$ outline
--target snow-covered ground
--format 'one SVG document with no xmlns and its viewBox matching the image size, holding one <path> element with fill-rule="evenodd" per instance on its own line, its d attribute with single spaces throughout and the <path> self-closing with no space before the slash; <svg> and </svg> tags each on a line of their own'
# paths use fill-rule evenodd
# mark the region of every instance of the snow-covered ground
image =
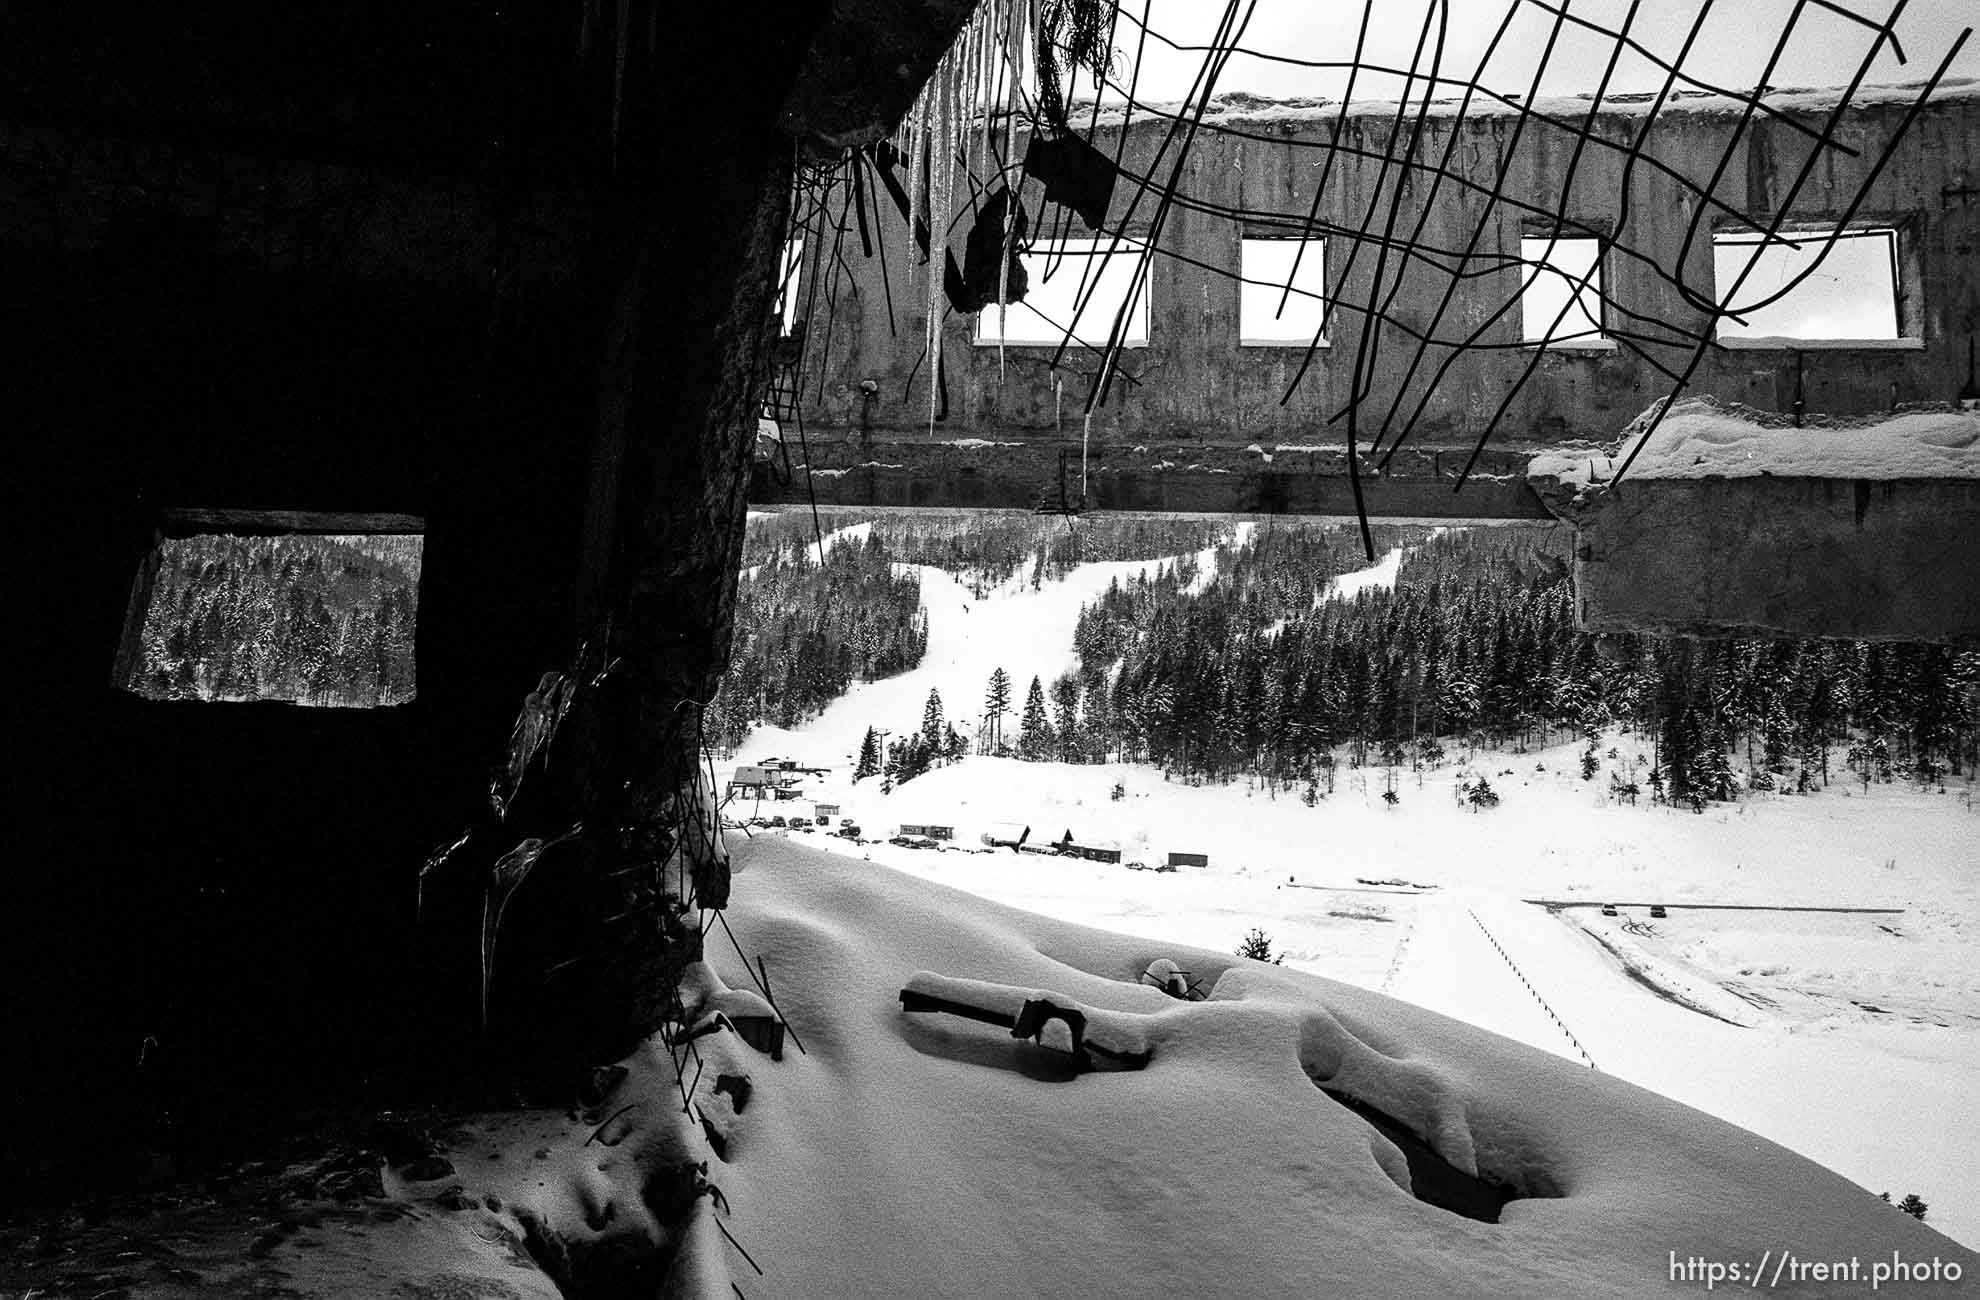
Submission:
<svg viewBox="0 0 1980 1300">
<path fill-rule="evenodd" d="M 1606 775 L 1582 782 L 1575 744 L 1524 754 L 1476 753 L 1427 772 L 1397 772 L 1398 806 L 1384 805 L 1382 769 L 1340 770 L 1336 791 L 1309 809 L 1293 796 L 1240 785 L 1191 788 L 1141 766 L 1076 767 L 974 757 L 883 795 L 874 781 L 848 785 L 851 758 L 868 724 L 900 733 L 916 728 L 930 687 L 940 689 L 952 721 L 973 718 L 991 669 L 1005 667 L 1020 694 L 1034 673 L 1047 680 L 1072 666 L 1071 630 L 1079 608 L 1114 578 L 1164 561 L 1086 566 L 1034 593 L 1022 579 L 980 602 L 942 572 L 923 571 L 930 651 L 916 671 L 856 688 L 806 728 L 756 733 L 738 757 L 778 754 L 837 768 L 796 803 L 762 810 L 809 814 L 812 799 L 836 802 L 874 838 L 915 821 L 955 826 L 958 847 L 939 852 L 796 835 L 815 847 L 885 865 L 1023 909 L 1141 939 L 1229 952 L 1253 925 L 1265 930 L 1290 967 L 1396 996 L 1640 1085 L 1768 1137 L 1876 1191 L 1923 1196 L 1934 1228 L 1980 1245 L 1980 1117 L 1980 811 L 1967 784 L 1946 793 L 1842 783 L 1815 797 L 1766 795 L 1699 814 L 1609 802 Z M 1168 874 L 1052 857 L 968 851 L 988 823 L 1010 821 L 1122 845 L 1125 860 L 1164 861 L 1169 851 L 1207 852 L 1211 866 Z M 1485 773 L 1504 798 L 1500 808 L 1474 813 L 1454 797 L 1461 772 Z M 1608 766 L 1622 771 L 1648 746 L 1616 733 Z"/>
<path fill-rule="evenodd" d="M 1706 1289 L 1692 1258 L 1759 1271 L 1771 1294 L 1867 1295 L 1874 1260 L 1937 1260 L 1971 1281 L 1980 1259 L 1795 1154 L 1621 1081 L 1350 985 L 1176 944 L 1093 930 L 1007 908 L 816 847 L 802 836 L 741 846 L 730 920 L 744 952 L 764 956 L 778 1007 L 804 1042 L 773 1065 L 719 1034 L 703 1040 L 707 1072 L 746 1070 L 755 1083 L 748 1109 L 734 1116 L 719 1100 L 701 1111 L 727 1155 L 708 1174 L 722 1185 L 728 1242 L 707 1233 L 709 1295 L 731 1280 L 748 1296 L 1628 1296 Z M 962 1016 L 904 1009 L 902 990 L 933 993 L 991 1011 L 1043 997 L 1084 1012 L 1089 1042 L 1146 1056 L 1142 1067 L 1074 1075 L 1066 1057 Z M 1463 1172 L 1515 1184 L 1520 1194 L 1490 1223 L 1425 1204 L 1403 1152 L 1349 1101 L 1397 1121 Z M 1139 972 L 1164 955 L 1188 969 L 1208 998 L 1178 1002 L 1140 981 Z M 1859 1260 L 1857 1285 L 1815 1284 L 1780 1267 L 1783 1250 L 1800 1260 Z M 929 859 L 967 875 L 977 862 L 1050 876 L 1067 863 L 946 854 Z M 753 971 L 724 941 L 710 960 L 731 987 L 751 983 Z M 1163 876 L 1148 885 L 1207 892 L 1211 877 Z M 1896 1293 L 1960 1295 L 1943 1280 Z"/>
</svg>

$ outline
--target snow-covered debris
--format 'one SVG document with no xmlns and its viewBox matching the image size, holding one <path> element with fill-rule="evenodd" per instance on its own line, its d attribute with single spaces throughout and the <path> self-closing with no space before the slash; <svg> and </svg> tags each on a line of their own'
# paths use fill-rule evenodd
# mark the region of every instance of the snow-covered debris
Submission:
<svg viewBox="0 0 1980 1300">
<path fill-rule="evenodd" d="M 812 1050 L 752 1070 L 755 1100 L 726 1127 L 729 1158 L 708 1173 L 723 1193 L 723 1223 L 762 1274 L 724 1255 L 748 1295 L 962 1296 L 1267 1295 L 1310 1291 L 1356 1296 L 1643 1295 L 1672 1286 L 1672 1259 L 1757 1262 L 1762 1249 L 1812 1258 L 1937 1259 L 1975 1277 L 1980 1259 L 1827 1170 L 1762 1139 L 1605 1075 L 1370 992 L 1276 967 L 1051 921 L 790 841 L 757 840 L 737 853 L 744 882 L 728 917 L 742 945 L 780 972 L 778 1005 Z M 1144 1069 L 1072 1076 L 1049 1049 L 958 1017 L 901 1012 L 903 986 L 978 1000 L 1066 999 L 1112 1027 L 1139 1028 L 1151 1053 Z M 1424 1164 L 1504 1198 L 1495 1222 L 1441 1208 L 1425 1182 Z M 1140 978 L 1157 955 L 1174 959 L 1211 991 L 1206 1001 L 1178 1001 Z M 744 979 L 743 961 L 725 948 L 710 958 L 725 978 Z"/>
</svg>

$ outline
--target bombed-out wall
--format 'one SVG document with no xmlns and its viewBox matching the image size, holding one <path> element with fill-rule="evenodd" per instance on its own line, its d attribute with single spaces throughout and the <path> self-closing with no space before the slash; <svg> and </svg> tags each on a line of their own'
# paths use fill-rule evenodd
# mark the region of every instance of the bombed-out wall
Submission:
<svg viewBox="0 0 1980 1300">
<path fill-rule="evenodd" d="M 742 524 L 741 475 L 794 136 L 824 143 L 901 110 L 970 8 L 908 0 L 763 0 L 677 19 L 665 4 L 633 1 L 606 24 L 597 5 L 434 6 L 322 13 L 238 4 L 125 20 L 43 7 L 0 16 L 0 272 L 17 329 L 8 357 L 9 503 L 18 541 L 17 682 L 9 712 L 10 789 L 35 813 L 19 823 L 0 991 L 18 1098 L 31 1109 L 91 1115 L 88 1126 L 24 1135 L 15 1187 L 45 1191 L 44 1173 L 124 1177 L 114 1164 L 256 1141 L 256 1113 L 292 1118 L 300 1097 L 354 1107 L 438 1079 L 459 1095 L 475 1078 L 482 873 L 440 898 L 420 862 L 489 805 L 490 784 L 525 698 L 546 671 L 569 668 L 591 605 L 701 581 L 697 617 L 637 668 L 649 677 L 719 659 Z M 415 698 L 372 710 L 148 698 L 120 687 L 158 536 L 203 519 L 239 529 L 420 529 Z M 181 589 L 226 598 L 268 585 L 203 571 Z M 853 23 L 890 78 L 833 55 L 857 42 L 833 23 Z M 298 623 L 336 630 L 340 611 L 302 593 Z M 636 545 L 651 515 L 687 538 L 679 547 Z M 667 507 L 674 481 L 720 525 Z M 225 598 L 202 606 L 215 638 L 231 634 Z"/>
<path fill-rule="evenodd" d="M 1094 348 L 1033 341 L 996 346 L 983 318 L 948 312 L 938 359 L 924 356 L 926 272 L 897 212 L 883 200 L 805 249 L 807 346 L 800 402 L 820 500 L 861 492 L 898 504 L 991 504 L 1003 478 L 1054 479 L 1059 450 L 1085 458 L 1098 505 L 1188 507 L 1194 482 L 1206 508 L 1275 508 L 1269 482 L 1298 469 L 1338 475 L 1352 405 L 1357 445 L 1410 430 L 1389 478 L 1450 480 L 1486 427 L 1497 429 L 1477 473 L 1516 477 L 1535 448 L 1565 438 L 1611 438 L 1688 373 L 1688 390 L 1785 413 L 1866 414 L 1913 402 L 1953 400 L 1970 379 L 1969 351 L 1980 312 L 1980 86 L 1943 86 L 1914 114 L 1915 90 L 1865 90 L 1830 123 L 1839 91 L 1768 95 L 1763 112 L 1712 95 L 1680 94 L 1651 115 L 1651 96 L 1612 101 L 1592 115 L 1586 100 L 1542 100 L 1531 116 L 1481 97 L 1466 112 L 1282 103 L 1235 95 L 1215 101 L 1200 123 L 1137 110 L 1123 142 L 1116 109 L 1093 119 L 1093 145 L 1122 164 L 1098 235 L 1027 175 L 1018 189 L 1032 244 L 1032 288 L 1060 240 L 1152 239 L 1143 324 L 1124 312 L 1130 338 L 1089 426 L 1082 417 L 1100 360 Z M 1335 306 L 1321 345 L 1309 353 L 1312 325 L 1257 339 L 1291 264 L 1281 243 L 1314 232 L 1299 279 Z M 1715 324 L 1716 305 L 1758 303 L 1838 230 L 1848 235 L 1785 305 L 1817 303 L 1792 320 L 1775 308 Z M 1877 300 L 1881 320 L 1827 319 L 1822 287 Z M 1119 300 L 1101 292 L 1078 326 L 1088 342 L 1104 342 Z M 976 172 L 1023 161 L 1029 142 L 991 135 Z M 1598 238 L 1608 245 L 1584 281 L 1576 247 Z M 1523 289 L 1541 257 L 1553 299 Z M 1563 303 L 1552 339 L 1533 316 Z M 972 215 L 963 213 L 949 241 L 959 258 Z M 1077 282 L 1086 265 L 1073 256 L 1052 273 Z M 1065 291 L 1050 296 L 1068 325 Z M 1370 335 L 1369 302 L 1383 319 Z"/>
</svg>

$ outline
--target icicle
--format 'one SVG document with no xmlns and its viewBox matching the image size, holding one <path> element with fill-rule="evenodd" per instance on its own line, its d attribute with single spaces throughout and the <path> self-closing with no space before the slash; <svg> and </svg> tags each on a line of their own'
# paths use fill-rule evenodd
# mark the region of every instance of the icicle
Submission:
<svg viewBox="0 0 1980 1300">
<path fill-rule="evenodd" d="M 1090 432 L 1092 417 L 1092 412 L 1089 407 L 1084 416 L 1082 435 L 1082 450 L 1080 492 L 1080 505 L 1083 510 L 1086 501 L 1087 491 L 1088 449 L 1090 441 Z"/>
<path fill-rule="evenodd" d="M 908 223 L 907 257 L 910 276 L 917 265 L 918 243 L 912 236 L 918 226 L 927 229 L 925 348 L 930 364 L 930 422 L 939 410 L 941 321 L 949 223 L 955 209 L 955 166 L 960 161 L 980 175 L 988 171 L 993 128 L 1002 121 L 1006 147 L 1015 146 L 1009 129 L 1017 114 L 1024 72 L 1041 18 L 1041 0 L 984 0 L 976 9 L 895 131 L 894 144 L 907 159 Z M 1008 263 L 1015 222 L 1015 203 L 1006 211 L 1005 269 L 999 273 L 999 320 L 1002 324 L 1008 292 Z M 999 369 L 1005 362 L 1000 328 Z M 998 178 L 1010 183 L 1000 166 Z"/>
<path fill-rule="evenodd" d="M 949 151 L 954 107 L 954 66 L 951 58 L 946 58 L 936 73 L 937 84 L 927 150 L 930 253 L 927 268 L 926 328 L 927 354 L 930 358 L 929 381 L 929 423 L 931 435 L 939 409 L 941 377 L 942 270 L 946 248 L 951 155 Z"/>
</svg>

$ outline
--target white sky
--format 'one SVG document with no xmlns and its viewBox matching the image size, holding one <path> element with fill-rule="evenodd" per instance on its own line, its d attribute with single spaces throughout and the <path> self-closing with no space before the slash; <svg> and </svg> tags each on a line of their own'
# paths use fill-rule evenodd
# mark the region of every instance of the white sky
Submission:
<svg viewBox="0 0 1980 1300">
<path fill-rule="evenodd" d="M 1578 26 L 1579 18 L 1614 29 L 1630 10 L 1627 0 L 1451 0 L 1444 75 L 1470 78 L 1509 6 L 1517 12 L 1482 80 L 1496 89 L 1525 94 L 1562 2 L 1569 14 L 1539 93 L 1568 94 L 1594 90 L 1614 42 Z M 1794 0 L 1716 0 L 1684 67 L 1699 78 L 1736 89 L 1756 85 Z M 1249 51 L 1300 59 L 1349 61 L 1353 55 L 1364 5 L 1353 0 L 1260 0 L 1240 43 Z M 1867 29 L 1809 3 L 1771 84 L 1782 86 L 1846 85 L 1874 35 Z M 1867 84 L 1890 84 L 1927 78 L 1961 29 L 1980 20 L 1976 0 L 1912 0 L 1896 28 L 1908 61 L 1901 65 L 1887 48 L 1866 78 Z M 1127 63 L 1140 35 L 1135 23 L 1146 3 L 1150 28 L 1183 44 L 1208 44 L 1225 7 L 1214 0 L 1126 0 L 1114 44 Z M 1283 65 L 1243 53 L 1232 58 L 1217 87 L 1276 96 L 1342 96 L 1346 73 Z M 1377 0 L 1362 61 L 1406 70 L 1431 0 Z M 1702 0 L 1641 0 L 1631 35 L 1651 52 L 1670 60 L 1680 51 Z M 1202 54 L 1169 52 L 1150 39 L 1142 63 L 1139 99 L 1158 102 L 1182 99 L 1202 62 Z M 1655 91 L 1665 74 L 1643 56 L 1627 52 L 1616 69 L 1615 90 Z M 1362 75 L 1355 98 L 1392 99 L 1403 89 L 1399 78 Z M 1970 41 L 1948 75 L 1980 77 L 1980 39 Z M 1848 9 L 1882 19 L 1890 12 L 1890 0 L 1840 0 Z M 1091 96 L 1084 83 L 1075 94 Z"/>
<path fill-rule="evenodd" d="M 1819 266 L 1778 302 L 1755 307 L 1781 290 L 1792 278 L 1805 272 L 1820 244 L 1762 246 L 1755 241 L 1739 242 L 1721 238 L 1715 245 L 1715 277 L 1722 303 L 1727 301 L 1733 283 L 1741 282 L 1727 304 L 1744 316 L 1744 323 L 1726 317 L 1719 322 L 1719 337 L 1787 336 L 1814 339 L 1891 339 L 1899 337 L 1892 249 L 1895 235 L 1886 229 L 1837 240 Z"/>
<path fill-rule="evenodd" d="M 1132 254 L 1141 246 L 1129 240 L 1122 240 L 1123 256 L 1107 257 L 1113 239 L 1071 239 L 1060 245 L 1041 244 L 1021 257 L 1029 278 L 1025 301 L 1008 305 L 1001 318 L 993 305 L 976 316 L 976 342 L 990 345 L 1001 341 L 1010 344 L 1058 345 L 1070 325 L 1075 342 L 1097 347 L 1105 344 L 1119 308 L 1134 287 L 1141 260 Z M 1145 292 L 1138 295 L 1123 339 L 1125 346 L 1143 346 L 1148 341 L 1149 299 Z"/>
</svg>

